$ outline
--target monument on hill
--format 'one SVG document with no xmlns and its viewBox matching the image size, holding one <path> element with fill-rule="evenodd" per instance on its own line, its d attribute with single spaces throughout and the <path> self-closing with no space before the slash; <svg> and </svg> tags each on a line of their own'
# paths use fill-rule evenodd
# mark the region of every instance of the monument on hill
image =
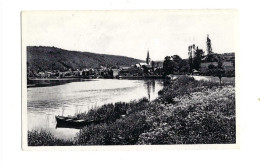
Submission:
<svg viewBox="0 0 260 166">
<path fill-rule="evenodd" d="M 212 51 L 211 40 L 209 37 L 209 35 L 207 35 L 207 42 L 206 40 L 207 48 L 207 55 L 209 55 L 213 53 Z"/>
</svg>

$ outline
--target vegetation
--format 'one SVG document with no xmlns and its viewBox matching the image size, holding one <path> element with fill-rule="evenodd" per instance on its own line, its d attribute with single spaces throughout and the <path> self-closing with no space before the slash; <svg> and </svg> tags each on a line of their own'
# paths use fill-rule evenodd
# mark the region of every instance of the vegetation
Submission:
<svg viewBox="0 0 260 166">
<path fill-rule="evenodd" d="M 202 49 L 196 49 L 194 58 L 191 59 L 191 57 L 189 57 L 190 69 L 194 69 L 198 71 L 200 70 L 201 60 L 204 53 Z"/>
<path fill-rule="evenodd" d="M 150 102 L 145 98 L 138 101 L 133 101 L 129 103 L 120 102 L 115 104 L 107 104 L 99 108 L 90 110 L 88 113 L 82 113 L 76 116 L 86 119 L 105 120 L 104 122 L 87 126 L 79 131 L 75 140 L 70 142 L 76 145 L 125 145 L 148 144 L 204 144 L 227 143 L 236 143 L 235 108 L 235 94 L 234 83 L 223 83 L 221 87 L 218 82 L 198 81 L 192 77 L 184 76 L 179 76 L 176 80 L 166 82 L 164 88 L 159 93 L 159 97 L 154 101 Z M 39 143 L 39 145 L 52 145 L 60 141 L 50 136 L 46 137 L 43 139 L 36 134 L 40 134 L 34 131 L 28 133 L 35 137 L 29 136 L 29 145 L 35 145 L 37 142 L 30 140 L 30 138 L 44 140 L 48 140 Z M 64 145 L 69 142 L 64 141 Z M 54 140 L 50 142 L 49 138 Z"/>
<path fill-rule="evenodd" d="M 165 75 L 172 74 L 181 74 L 188 73 L 190 69 L 190 68 L 189 64 L 187 60 L 183 59 L 179 56 L 177 55 L 173 55 L 175 56 L 166 56 L 163 64 L 163 70 Z"/>
<path fill-rule="evenodd" d="M 115 121 L 115 120 L 120 118 L 120 116 L 126 114 L 127 110 L 130 106 L 130 104 L 123 102 L 118 102 L 114 104 L 106 104 L 102 106 L 99 108 L 95 108 L 90 110 L 86 113 L 82 113 L 75 115 L 80 119 L 85 119 L 91 121 L 107 121 L 105 122 Z"/>
<path fill-rule="evenodd" d="M 227 75 L 224 69 L 223 64 L 223 58 L 222 60 L 221 56 L 217 56 L 217 64 L 219 65 L 215 66 L 212 64 L 211 64 L 208 66 L 209 72 L 211 75 L 216 76 L 219 78 L 220 83 L 221 85 L 222 77 Z"/>
<path fill-rule="evenodd" d="M 129 103 L 116 103 L 113 107 L 113 104 L 105 105 L 100 108 L 96 110 L 92 110 L 86 114 L 79 114 L 87 119 L 89 117 L 94 117 L 94 119 L 98 119 L 98 118 L 102 119 L 107 116 L 108 118 L 105 123 L 103 123 L 96 125 L 92 125 L 84 128 L 79 132 L 77 140 L 77 144 L 84 145 L 125 145 L 136 144 L 138 140 L 140 134 L 148 130 L 149 126 L 146 121 L 146 117 L 143 111 L 150 107 L 148 99 L 144 98 L 138 101 L 133 101 Z M 103 114 L 103 118 L 100 118 L 99 113 Z M 109 109 L 103 109 L 107 107 Z"/>
<path fill-rule="evenodd" d="M 49 131 L 41 130 L 31 130 L 33 131 L 28 131 L 28 146 L 69 146 L 74 145 L 74 142 L 71 140 L 58 139 L 53 136 Z"/>
<path fill-rule="evenodd" d="M 227 85 L 220 87 L 215 83 L 203 81 L 196 81 L 189 78 L 190 82 L 186 84 L 185 88 L 178 89 L 178 84 L 175 84 L 178 95 L 170 96 L 168 91 L 164 89 L 161 93 L 162 97 L 168 99 L 172 97 L 172 99 L 168 101 L 164 108 L 159 111 L 155 110 L 151 111 L 149 116 L 147 116 L 147 120 L 151 125 L 149 132 L 144 133 L 139 136 L 138 144 L 204 144 L 227 143 L 236 143 L 235 114 L 235 93 L 233 85 Z M 187 78 L 183 77 L 176 81 L 177 82 L 187 80 Z"/>
<path fill-rule="evenodd" d="M 29 68 L 27 73 L 34 73 L 40 71 L 57 70 L 61 71 L 65 71 L 69 69 L 73 70 L 85 68 L 92 68 L 99 67 L 100 65 L 109 67 L 121 65 L 132 65 L 137 63 L 144 62 L 143 61 L 136 59 L 123 56 L 119 56 L 102 54 L 98 54 L 87 52 L 72 51 L 64 50 L 59 48 L 51 47 L 47 47 L 39 46 L 41 47 L 31 46 L 27 46 L 27 64 Z"/>
</svg>

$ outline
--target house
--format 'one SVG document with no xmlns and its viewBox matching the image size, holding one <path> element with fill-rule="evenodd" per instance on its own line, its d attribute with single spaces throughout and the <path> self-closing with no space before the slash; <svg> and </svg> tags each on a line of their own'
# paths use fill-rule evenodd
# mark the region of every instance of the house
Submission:
<svg viewBox="0 0 260 166">
<path fill-rule="evenodd" d="M 112 71 L 112 77 L 115 78 L 119 75 L 119 71 L 121 70 L 117 69 L 111 69 Z"/>
<path fill-rule="evenodd" d="M 223 54 L 215 53 L 213 52 L 211 44 L 211 40 L 209 37 L 209 35 L 207 35 L 206 46 L 206 54 L 204 57 L 204 51 L 195 46 L 195 44 L 189 46 L 188 48 L 188 52 L 189 60 L 191 68 L 196 69 L 199 73 L 199 69 L 200 70 L 200 74 L 205 75 L 211 75 L 214 70 L 220 67 L 221 64 L 221 68 L 224 69 L 225 73 L 225 75 L 234 76 L 235 70 L 235 53 L 221 53 Z M 200 58 L 195 61 L 195 57 L 197 56 Z M 194 66 L 194 64 L 196 64 L 196 68 Z M 192 72 L 193 73 L 194 73 L 193 69 Z"/>
<path fill-rule="evenodd" d="M 163 67 L 163 61 L 152 61 L 152 67 L 154 70 L 158 68 L 162 69 Z"/>
<path fill-rule="evenodd" d="M 224 72 L 228 74 L 226 75 L 234 75 L 235 71 L 235 53 L 230 53 L 218 54 L 214 53 L 205 57 L 203 57 L 200 67 L 200 70 L 201 74 L 205 74 L 209 73 L 210 69 L 213 69 L 218 67 L 218 61 L 221 60 L 222 62 L 222 68 L 226 71 Z"/>
</svg>

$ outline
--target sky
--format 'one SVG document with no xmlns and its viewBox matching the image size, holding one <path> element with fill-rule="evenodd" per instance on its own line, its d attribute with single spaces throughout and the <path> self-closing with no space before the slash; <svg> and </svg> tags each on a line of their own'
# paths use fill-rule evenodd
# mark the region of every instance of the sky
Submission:
<svg viewBox="0 0 260 166">
<path fill-rule="evenodd" d="M 184 58 L 188 58 L 188 46 L 194 44 L 206 52 L 206 39 L 208 34 L 211 40 L 213 52 L 218 53 L 235 52 L 237 44 L 237 12 L 234 10 L 149 10 L 143 11 L 139 10 L 127 11 L 117 11 L 46 11 L 38 12 L 34 11 L 22 12 L 22 38 L 23 46 L 52 46 L 68 50 L 82 51 L 106 54 L 119 55 L 145 60 L 148 49 L 152 60 L 163 60 L 165 56 L 178 55 Z"/>
</svg>

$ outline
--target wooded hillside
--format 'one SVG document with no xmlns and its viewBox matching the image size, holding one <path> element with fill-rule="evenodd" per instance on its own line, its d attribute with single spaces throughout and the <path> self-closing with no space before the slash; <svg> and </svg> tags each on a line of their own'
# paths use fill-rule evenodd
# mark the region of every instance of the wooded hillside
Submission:
<svg viewBox="0 0 260 166">
<path fill-rule="evenodd" d="M 87 52 L 71 51 L 66 50 L 54 47 L 34 46 L 28 46 L 27 49 L 27 63 L 30 68 L 31 71 L 36 71 L 34 72 L 52 70 L 57 70 L 64 71 L 70 69 L 74 70 L 84 68 L 92 68 L 99 67 L 100 65 L 109 67 L 121 65 L 130 65 L 138 63 L 144 61 L 136 59 L 123 56 L 110 55 L 104 54 L 99 54 Z"/>
</svg>

